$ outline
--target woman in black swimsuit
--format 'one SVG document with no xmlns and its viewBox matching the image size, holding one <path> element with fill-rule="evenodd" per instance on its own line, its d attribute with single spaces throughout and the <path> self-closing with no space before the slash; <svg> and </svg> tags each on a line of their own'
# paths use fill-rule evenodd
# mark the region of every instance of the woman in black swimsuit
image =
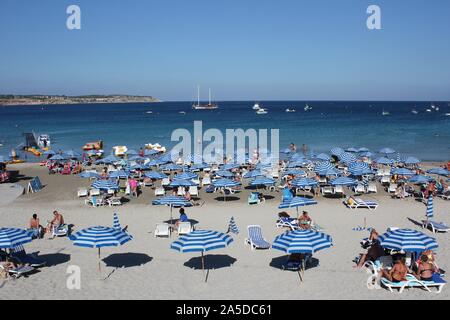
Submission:
<svg viewBox="0 0 450 320">
<path fill-rule="evenodd" d="M 434 273 L 438 271 L 434 264 L 430 263 L 429 260 L 428 256 L 424 254 L 423 253 L 420 259 L 418 269 L 415 275 L 417 279 L 425 281 L 432 281 L 433 275 Z"/>
</svg>

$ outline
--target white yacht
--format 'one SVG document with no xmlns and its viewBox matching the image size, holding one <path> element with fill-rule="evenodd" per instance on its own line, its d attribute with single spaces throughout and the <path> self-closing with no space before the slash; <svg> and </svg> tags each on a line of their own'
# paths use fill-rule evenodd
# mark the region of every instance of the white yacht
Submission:
<svg viewBox="0 0 450 320">
<path fill-rule="evenodd" d="M 296 110 L 294 109 L 287 108 L 285 111 L 285 112 L 290 113 L 296 112 Z"/>
<path fill-rule="evenodd" d="M 261 108 L 257 110 L 256 113 L 257 114 L 267 114 L 268 112 L 266 109 L 262 108 Z"/>
<path fill-rule="evenodd" d="M 416 114 L 418 114 L 418 111 L 416 109 L 412 109 L 411 112 L 411 113 Z"/>
<path fill-rule="evenodd" d="M 383 116 L 387 116 L 391 114 L 387 111 L 386 112 L 383 108 L 382 114 Z"/>
<path fill-rule="evenodd" d="M 50 136 L 47 134 L 41 134 L 37 137 L 36 142 L 37 140 L 37 145 L 42 149 L 49 148 L 50 146 L 51 141 L 50 140 Z"/>
<path fill-rule="evenodd" d="M 253 107 L 252 108 L 253 110 L 257 110 L 261 109 L 259 103 L 255 103 Z"/>
</svg>

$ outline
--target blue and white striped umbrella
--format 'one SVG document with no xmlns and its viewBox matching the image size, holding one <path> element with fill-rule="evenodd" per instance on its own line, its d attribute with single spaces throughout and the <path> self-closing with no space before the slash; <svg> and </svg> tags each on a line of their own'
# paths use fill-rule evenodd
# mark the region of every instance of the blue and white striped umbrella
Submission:
<svg viewBox="0 0 450 320">
<path fill-rule="evenodd" d="M 320 162 L 316 164 L 314 168 L 314 172 L 319 175 L 327 175 L 327 173 L 331 170 L 335 168 L 330 162 Z"/>
<path fill-rule="evenodd" d="M 228 225 L 228 229 L 227 233 L 231 232 L 235 234 L 239 234 L 239 231 L 236 223 L 233 216 L 232 216 L 230 220 Z"/>
<path fill-rule="evenodd" d="M 391 170 L 391 174 L 395 174 L 405 176 L 412 176 L 416 174 L 412 171 L 408 169 L 404 168 L 395 168 Z"/>
<path fill-rule="evenodd" d="M 415 175 L 408 179 L 409 182 L 417 184 L 425 184 L 433 180 L 431 177 L 423 175 Z"/>
<path fill-rule="evenodd" d="M 330 184 L 334 186 L 336 185 L 349 186 L 355 185 L 357 184 L 357 180 L 347 177 L 339 177 L 330 181 Z"/>
<path fill-rule="evenodd" d="M 112 246 L 118 246 L 123 244 L 131 240 L 132 236 L 121 230 L 118 230 L 114 228 L 101 226 L 96 226 L 83 229 L 68 237 L 72 240 L 74 245 L 83 247 L 96 248 Z"/>
<path fill-rule="evenodd" d="M 215 231 L 203 230 L 196 230 L 180 237 L 172 243 L 170 248 L 176 250 L 180 252 L 201 252 L 202 269 L 204 274 L 205 267 L 204 262 L 204 252 L 224 248 L 233 242 L 233 239 L 230 235 Z M 207 277 L 205 277 L 205 282 L 207 281 Z"/>
<path fill-rule="evenodd" d="M 225 170 L 219 170 L 214 173 L 216 176 L 228 178 L 231 177 L 235 176 L 234 175 L 232 172 Z"/>
<path fill-rule="evenodd" d="M 357 152 L 360 153 L 365 153 L 369 152 L 369 149 L 365 147 L 361 147 L 357 149 Z"/>
<path fill-rule="evenodd" d="M 353 153 L 345 152 L 341 154 L 338 157 L 341 162 L 348 163 L 356 162 L 357 160 L 357 158 L 355 154 Z"/>
<path fill-rule="evenodd" d="M 64 154 L 68 156 L 70 158 L 77 158 L 81 157 L 81 154 L 79 152 L 75 151 L 73 149 L 71 150 L 65 151 Z"/>
<path fill-rule="evenodd" d="M 182 172 L 182 173 L 175 175 L 174 174 L 174 179 L 190 180 L 193 179 L 198 178 L 197 174 L 189 172 Z"/>
<path fill-rule="evenodd" d="M 316 159 L 324 161 L 330 161 L 331 159 L 332 158 L 328 155 L 324 153 L 321 153 L 317 155 L 313 158 Z"/>
<path fill-rule="evenodd" d="M 194 186 L 197 184 L 192 181 L 193 180 L 179 179 L 173 179 L 169 185 L 171 187 L 185 187 Z"/>
<path fill-rule="evenodd" d="M 54 161 L 62 161 L 67 160 L 70 158 L 66 155 L 62 154 L 57 154 L 53 155 L 53 156 L 49 158 L 49 160 Z"/>
<path fill-rule="evenodd" d="M 378 237 L 380 241 L 381 246 L 390 249 L 407 252 L 422 252 L 426 250 L 432 250 L 437 249 L 438 245 L 435 239 L 430 237 L 423 233 L 415 230 L 407 229 L 396 229 L 398 230 L 389 231 Z"/>
<path fill-rule="evenodd" d="M 127 179 L 130 173 L 123 170 L 116 170 L 118 171 L 114 171 L 109 174 L 109 178 L 116 178 Z"/>
<path fill-rule="evenodd" d="M 168 162 L 166 162 L 159 159 L 154 159 L 150 160 L 147 164 L 147 166 L 158 166 L 163 165 Z"/>
<path fill-rule="evenodd" d="M 228 164 L 224 164 L 221 168 L 221 170 L 230 170 L 239 168 L 240 166 L 239 164 L 231 163 L 226 163 Z"/>
<path fill-rule="evenodd" d="M 259 170 L 253 170 L 248 172 L 243 175 L 243 178 L 254 178 L 259 176 L 263 176 L 264 174 Z"/>
<path fill-rule="evenodd" d="M 297 176 L 301 175 L 302 176 L 306 175 L 306 172 L 304 170 L 296 169 L 289 169 L 285 171 L 282 174 L 282 176 L 290 175 Z"/>
<path fill-rule="evenodd" d="M 201 170 L 203 169 L 208 168 L 211 166 L 206 163 L 196 163 L 198 164 L 194 164 L 189 168 L 192 170 Z"/>
<path fill-rule="evenodd" d="M 147 156 L 152 156 L 157 154 L 161 152 L 154 149 L 147 149 L 144 151 L 144 155 Z"/>
<path fill-rule="evenodd" d="M 268 177 L 260 176 L 259 176 L 250 181 L 250 185 L 253 186 L 271 186 L 275 184 L 277 182 L 273 179 Z"/>
<path fill-rule="evenodd" d="M 119 189 L 119 186 L 114 181 L 107 179 L 97 179 L 92 183 L 91 187 L 96 189 L 105 190 L 115 190 Z"/>
<path fill-rule="evenodd" d="M 358 152 L 358 149 L 354 147 L 350 147 L 344 150 L 347 152 L 355 153 Z"/>
<path fill-rule="evenodd" d="M 146 158 L 139 155 L 134 155 L 130 157 L 127 159 L 131 161 L 142 162 L 146 160 Z"/>
<path fill-rule="evenodd" d="M 124 153 L 128 155 L 128 156 L 132 155 L 136 155 L 139 154 L 136 150 L 132 149 L 130 149 L 128 150 Z"/>
<path fill-rule="evenodd" d="M 79 174 L 78 173 L 78 177 L 85 178 L 100 178 L 100 174 L 99 174 L 96 172 L 89 171 L 85 171 L 83 172 Z"/>
<path fill-rule="evenodd" d="M 215 187 L 232 187 L 239 186 L 241 183 L 237 181 L 231 180 L 226 178 L 222 178 L 212 182 L 212 185 Z"/>
<path fill-rule="evenodd" d="M 300 178 L 298 179 L 294 179 L 291 183 L 293 187 L 302 187 L 311 186 L 315 186 L 319 183 L 316 180 L 308 178 Z"/>
<path fill-rule="evenodd" d="M 149 171 L 144 174 L 145 177 L 152 179 L 162 179 L 167 178 L 167 175 L 163 173 L 155 171 Z"/>
<path fill-rule="evenodd" d="M 307 159 L 302 158 L 300 159 L 294 160 L 289 162 L 287 166 L 289 168 L 293 168 L 302 167 L 306 165 L 307 165 L 308 161 Z"/>
<path fill-rule="evenodd" d="M 121 230 L 121 226 L 119 220 L 118 215 L 119 214 L 115 213 L 113 215 L 113 228 L 117 230 Z"/>
<path fill-rule="evenodd" d="M 412 164 L 416 164 L 420 163 L 420 160 L 417 158 L 410 156 L 408 157 L 404 160 L 404 163 L 408 165 Z"/>
<path fill-rule="evenodd" d="M 50 155 L 55 155 L 56 153 L 56 152 L 50 149 L 45 151 L 44 150 L 43 155 L 47 156 Z"/>
<path fill-rule="evenodd" d="M 430 193 L 427 203 L 426 216 L 428 218 L 432 218 L 434 216 L 433 211 L 433 195 Z"/>
<path fill-rule="evenodd" d="M 372 158 L 375 154 L 373 152 L 367 151 L 365 152 L 361 152 L 360 155 L 362 157 Z"/>
<path fill-rule="evenodd" d="M 330 152 L 332 155 L 337 156 L 338 156 L 345 152 L 345 150 L 339 147 L 335 147 L 331 149 Z"/>
<path fill-rule="evenodd" d="M 386 165 L 390 165 L 394 164 L 395 161 L 393 159 L 389 159 L 385 157 L 381 157 L 375 160 L 376 163 Z"/>
<path fill-rule="evenodd" d="M 385 147 L 387 148 L 383 148 L 378 151 L 379 153 L 384 154 L 391 154 L 395 153 L 395 150 L 391 148 Z"/>
<path fill-rule="evenodd" d="M 272 248 L 285 252 L 289 254 L 296 253 L 308 253 L 312 254 L 319 251 L 330 247 L 333 245 L 331 236 L 324 233 L 310 230 L 297 230 L 293 231 L 287 232 L 276 237 L 272 244 Z"/>
<path fill-rule="evenodd" d="M 28 243 L 32 241 L 32 237 L 31 233 L 27 230 L 19 228 L 2 227 L 0 230 L 0 248 L 5 249 L 11 249 L 24 244 Z"/>
<path fill-rule="evenodd" d="M 445 176 L 446 176 L 450 175 L 450 171 L 449 171 L 446 169 L 439 167 L 437 168 L 433 168 L 428 170 L 427 173 L 440 175 Z"/>
<path fill-rule="evenodd" d="M 185 198 L 176 196 L 165 196 L 165 197 L 153 200 L 152 203 L 154 205 L 167 205 L 171 207 L 179 207 L 192 206 L 191 202 L 187 201 Z"/>
<path fill-rule="evenodd" d="M 111 155 L 108 156 L 100 160 L 103 160 L 103 163 L 115 163 L 121 160 L 117 157 L 111 154 Z"/>
<path fill-rule="evenodd" d="M 182 170 L 183 168 L 182 166 L 177 164 L 171 163 L 166 165 L 161 166 L 161 170 L 168 171 L 175 171 Z"/>
<path fill-rule="evenodd" d="M 349 163 L 348 168 L 349 172 L 354 176 L 359 176 L 372 173 L 372 170 L 370 169 L 368 164 L 363 162 L 355 162 L 350 164 Z"/>
<path fill-rule="evenodd" d="M 318 202 L 312 199 L 301 197 L 293 197 L 289 199 L 287 199 L 280 204 L 278 208 L 281 209 L 288 208 L 292 208 L 296 207 L 297 208 L 301 206 L 314 205 Z"/>
</svg>

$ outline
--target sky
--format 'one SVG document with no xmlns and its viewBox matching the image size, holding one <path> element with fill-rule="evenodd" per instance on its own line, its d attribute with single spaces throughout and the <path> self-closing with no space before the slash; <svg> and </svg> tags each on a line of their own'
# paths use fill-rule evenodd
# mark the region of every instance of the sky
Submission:
<svg viewBox="0 0 450 320">
<path fill-rule="evenodd" d="M 121 94 L 152 95 L 163 100 L 195 100 L 199 84 L 202 98 L 206 99 L 210 87 L 215 100 L 405 100 L 450 101 L 450 0 L 416 0 L 216 0 L 107 0 L 38 0 L 0 0 L 0 94 Z M 67 7 L 74 4 L 81 8 L 81 30 L 70 30 L 66 28 Z M 365 11 L 373 3 L 381 8 L 381 30 L 369 30 L 365 24 L 369 14 Z"/>
</svg>

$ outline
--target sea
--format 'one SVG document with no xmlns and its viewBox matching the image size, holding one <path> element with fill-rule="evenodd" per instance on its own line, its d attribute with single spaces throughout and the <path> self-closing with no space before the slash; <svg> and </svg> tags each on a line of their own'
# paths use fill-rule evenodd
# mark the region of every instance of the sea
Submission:
<svg viewBox="0 0 450 320">
<path fill-rule="evenodd" d="M 179 142 L 171 140 L 172 132 L 177 129 L 186 129 L 192 132 L 194 121 L 202 121 L 203 129 L 215 128 L 221 130 L 225 136 L 225 129 L 279 129 L 279 150 L 288 149 L 290 142 L 299 146 L 306 144 L 311 153 L 328 153 L 332 147 L 365 147 L 375 153 L 381 148 L 390 147 L 402 156 L 414 156 L 423 161 L 450 161 L 450 102 L 434 102 L 434 106 L 439 107 L 439 111 L 426 112 L 431 107 L 431 102 L 329 101 L 259 101 L 260 106 L 268 110 L 267 114 L 257 115 L 253 109 L 254 101 L 217 101 L 219 108 L 215 110 L 192 110 L 192 102 L 177 102 L 60 105 L 0 106 L 0 155 L 8 156 L 12 148 L 19 149 L 24 142 L 23 133 L 50 134 L 52 149 L 57 150 L 71 149 L 81 151 L 82 146 L 87 142 L 103 140 L 105 154 L 109 154 L 113 146 L 124 145 L 131 149 L 139 150 L 146 143 L 158 143 L 169 149 Z M 28 161 L 38 160 L 29 153 L 21 153 L 20 156 Z M 304 110 L 306 103 L 313 108 L 308 111 Z M 286 112 L 287 108 L 297 110 L 290 113 Z M 383 111 L 390 114 L 382 116 Z M 416 109 L 417 115 L 411 112 Z"/>
</svg>

